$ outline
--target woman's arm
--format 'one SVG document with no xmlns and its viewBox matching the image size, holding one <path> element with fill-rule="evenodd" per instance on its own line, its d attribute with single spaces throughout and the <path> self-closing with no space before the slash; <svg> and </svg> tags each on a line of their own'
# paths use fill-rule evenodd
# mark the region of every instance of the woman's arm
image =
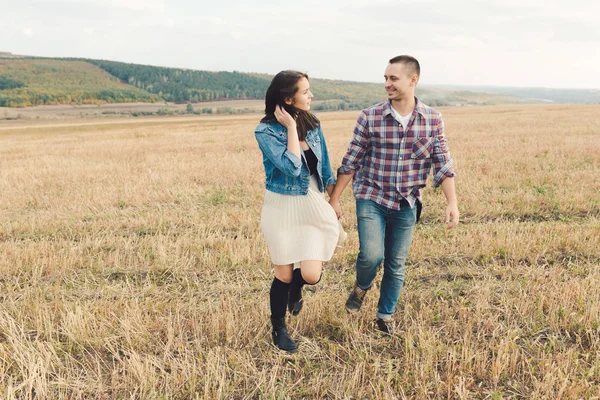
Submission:
<svg viewBox="0 0 600 400">
<path fill-rule="evenodd" d="M 302 163 L 301 158 L 300 147 L 295 120 L 282 107 L 276 106 L 275 115 L 279 123 L 286 127 L 287 131 L 287 144 L 282 143 L 275 135 L 274 131 L 269 127 L 265 129 L 255 131 L 256 139 L 263 154 L 274 166 L 285 174 L 294 177 L 298 177 L 301 172 Z"/>
<path fill-rule="evenodd" d="M 287 129 L 287 150 L 294 154 L 299 158 L 301 158 L 299 139 L 298 137 L 296 121 L 293 118 L 284 108 L 278 105 L 276 106 L 274 114 L 278 122 L 282 125 Z"/>
<path fill-rule="evenodd" d="M 318 126 L 318 133 L 320 138 L 321 148 L 321 162 L 322 166 L 321 171 L 322 172 L 321 177 L 323 185 L 326 189 L 328 194 L 331 195 L 330 191 L 333 192 L 333 187 L 336 182 L 336 178 L 333 172 L 330 160 L 327 146 L 321 126 Z"/>
</svg>

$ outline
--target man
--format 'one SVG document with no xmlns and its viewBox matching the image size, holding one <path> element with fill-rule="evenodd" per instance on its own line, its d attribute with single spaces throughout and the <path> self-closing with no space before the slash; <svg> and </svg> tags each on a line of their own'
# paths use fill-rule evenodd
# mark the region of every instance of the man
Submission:
<svg viewBox="0 0 600 400">
<path fill-rule="evenodd" d="M 392 317 L 404 282 L 405 264 L 421 205 L 421 188 L 425 187 L 429 171 L 433 165 L 433 187 L 441 186 L 447 200 L 446 221 L 448 228 L 453 228 L 459 223 L 459 213 L 455 191 L 453 160 L 449 154 L 441 113 L 427 106 L 414 96 L 420 73 L 420 64 L 414 57 L 403 55 L 390 59 L 384 75 L 388 100 L 363 110 L 359 115 L 348 150 L 338 171 L 338 180 L 329 202 L 340 218 L 341 211 L 339 200 L 344 189 L 353 177 L 353 188 L 356 204 L 360 249 L 356 264 L 356 283 L 346 302 L 347 312 L 358 312 L 382 262 L 384 267 L 377 313 L 377 328 L 385 333 L 393 333 Z"/>
</svg>

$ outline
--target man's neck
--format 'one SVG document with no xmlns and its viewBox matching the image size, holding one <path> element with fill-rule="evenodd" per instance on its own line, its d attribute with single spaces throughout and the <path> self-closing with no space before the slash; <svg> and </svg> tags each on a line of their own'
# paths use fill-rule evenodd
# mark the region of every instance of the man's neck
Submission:
<svg viewBox="0 0 600 400">
<path fill-rule="evenodd" d="M 402 116 L 408 115 L 412 113 L 416 106 L 416 102 L 414 96 L 398 100 L 392 100 L 391 104 L 394 109 Z"/>
</svg>

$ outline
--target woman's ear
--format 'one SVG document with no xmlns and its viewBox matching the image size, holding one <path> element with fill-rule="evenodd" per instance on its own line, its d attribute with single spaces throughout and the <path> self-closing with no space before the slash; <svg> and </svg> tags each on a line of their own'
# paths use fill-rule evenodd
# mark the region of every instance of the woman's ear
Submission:
<svg viewBox="0 0 600 400">
<path fill-rule="evenodd" d="M 284 101 L 287 105 L 292 105 L 293 99 L 288 97 L 289 98 L 285 98 Z"/>
</svg>

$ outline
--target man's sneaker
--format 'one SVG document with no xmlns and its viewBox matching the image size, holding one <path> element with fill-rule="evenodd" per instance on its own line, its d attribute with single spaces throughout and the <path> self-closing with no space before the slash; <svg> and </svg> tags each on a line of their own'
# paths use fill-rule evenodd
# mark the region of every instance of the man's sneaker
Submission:
<svg viewBox="0 0 600 400">
<path fill-rule="evenodd" d="M 362 305 L 365 296 L 367 291 L 362 289 L 358 287 L 356 283 L 355 283 L 354 287 L 347 300 L 345 305 L 347 312 L 351 313 L 355 313 L 359 311 Z"/>
<path fill-rule="evenodd" d="M 395 332 L 395 327 L 391 318 L 381 319 L 382 318 L 377 318 L 376 324 L 378 330 L 386 334 L 391 335 Z"/>
</svg>

